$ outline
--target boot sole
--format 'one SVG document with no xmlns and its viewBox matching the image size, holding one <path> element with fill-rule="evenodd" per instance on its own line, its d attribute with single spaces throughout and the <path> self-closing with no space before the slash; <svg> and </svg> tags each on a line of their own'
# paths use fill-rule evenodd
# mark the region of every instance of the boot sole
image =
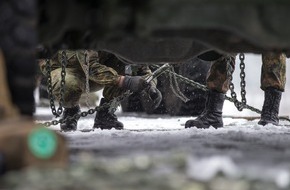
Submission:
<svg viewBox="0 0 290 190">
<path fill-rule="evenodd" d="M 97 129 L 106 130 L 116 129 L 117 130 L 122 130 L 125 128 L 121 128 L 109 127 L 105 126 L 107 127 L 101 126 L 93 126 L 93 129 Z"/>
<path fill-rule="evenodd" d="M 195 127 L 199 129 L 206 129 L 210 128 L 210 126 L 214 127 L 216 129 L 221 128 L 224 126 L 222 125 L 216 124 L 212 124 L 208 126 L 209 125 L 205 125 L 203 124 L 199 123 L 197 124 L 193 124 L 189 126 L 185 126 L 185 128 L 191 128 Z"/>
</svg>

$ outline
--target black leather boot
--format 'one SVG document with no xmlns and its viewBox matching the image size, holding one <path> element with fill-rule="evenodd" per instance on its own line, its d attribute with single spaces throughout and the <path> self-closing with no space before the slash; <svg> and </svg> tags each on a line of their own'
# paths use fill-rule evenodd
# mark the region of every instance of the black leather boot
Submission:
<svg viewBox="0 0 290 190">
<path fill-rule="evenodd" d="M 102 98 L 100 104 L 101 108 L 102 107 L 100 111 L 96 112 L 96 114 L 93 128 L 99 128 L 103 130 L 104 129 L 110 129 L 114 128 L 118 130 L 122 130 L 124 128 L 122 123 L 117 120 L 117 116 L 113 113 L 109 113 L 109 106 L 104 106 L 104 105 L 106 102 L 104 98 Z"/>
<path fill-rule="evenodd" d="M 270 87 L 271 88 L 267 88 L 264 93 L 264 102 L 262 110 L 261 117 L 260 121 L 258 123 L 259 125 L 263 125 L 263 126 L 270 123 L 274 125 L 279 125 L 279 120 L 278 116 L 281 97 L 282 92 L 274 88 Z"/>
<path fill-rule="evenodd" d="M 185 128 L 195 127 L 200 128 L 210 128 L 208 127 L 212 126 L 215 128 L 219 128 L 223 127 L 222 111 L 225 97 L 225 94 L 210 90 L 208 95 L 205 109 L 201 115 L 199 116 L 194 120 L 188 120 L 185 124 Z"/>
<path fill-rule="evenodd" d="M 77 125 L 78 119 L 72 118 L 74 119 L 70 119 L 60 125 L 61 130 L 66 132 L 67 131 L 75 131 L 77 129 Z M 74 106 L 76 107 L 69 108 L 65 108 L 62 116 L 62 120 L 63 118 L 64 120 L 68 118 L 68 117 L 72 117 L 76 114 L 79 114 L 80 112 L 80 107 L 78 106 Z"/>
</svg>

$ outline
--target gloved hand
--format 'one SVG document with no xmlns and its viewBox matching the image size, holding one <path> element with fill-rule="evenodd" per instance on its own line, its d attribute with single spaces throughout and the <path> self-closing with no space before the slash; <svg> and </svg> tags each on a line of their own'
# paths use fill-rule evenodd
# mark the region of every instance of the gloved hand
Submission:
<svg viewBox="0 0 290 190">
<path fill-rule="evenodd" d="M 145 79 L 140 76 L 125 76 L 122 86 L 122 88 L 129 90 L 131 90 L 133 92 L 140 92 L 149 86 L 149 85 L 146 81 Z"/>
<path fill-rule="evenodd" d="M 148 112 L 152 112 L 152 110 L 156 109 L 160 104 L 162 100 L 162 95 L 160 91 L 154 86 L 151 85 L 143 91 L 141 93 L 141 101 L 143 106 L 147 113 Z"/>
</svg>

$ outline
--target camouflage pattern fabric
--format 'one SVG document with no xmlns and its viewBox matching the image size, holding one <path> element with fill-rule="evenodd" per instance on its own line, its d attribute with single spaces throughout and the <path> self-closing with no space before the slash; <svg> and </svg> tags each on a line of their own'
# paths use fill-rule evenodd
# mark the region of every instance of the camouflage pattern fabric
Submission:
<svg viewBox="0 0 290 190">
<path fill-rule="evenodd" d="M 100 60 L 99 60 L 102 65 L 106 65 L 107 67 L 111 67 L 115 69 L 117 73 L 121 75 L 125 75 L 126 74 L 125 72 L 126 64 L 122 62 L 114 55 L 110 53 L 101 51 L 99 54 L 100 56 Z M 104 98 L 108 101 L 112 100 L 112 99 L 121 95 L 125 92 L 125 91 L 119 88 L 116 88 L 116 86 L 108 85 L 107 84 L 104 88 L 103 93 Z M 142 76 L 146 77 L 147 75 L 152 73 L 148 66 L 144 65 L 137 65 L 139 66 L 134 65 L 130 65 L 132 72 L 128 73 L 129 75 L 136 76 Z M 152 84 L 154 84 L 156 87 L 157 80 L 155 79 Z"/>
<path fill-rule="evenodd" d="M 272 87 L 283 92 L 285 88 L 286 78 L 286 55 L 282 53 L 267 53 L 262 55 L 262 59 L 263 65 L 262 64 L 261 83 L 261 89 L 264 90 L 269 87 Z"/>
<path fill-rule="evenodd" d="M 228 69 L 231 69 L 231 72 L 233 72 L 235 68 L 235 56 L 229 56 L 225 55 L 218 59 L 219 60 L 214 61 L 209 71 L 206 82 L 207 87 L 211 90 L 214 90 L 218 92 L 225 93 L 229 90 L 229 86 L 230 82 L 229 76 Z M 229 61 L 229 64 L 226 63 Z"/>
<path fill-rule="evenodd" d="M 261 87 L 262 91 L 269 87 L 273 87 L 281 91 L 284 91 L 286 79 L 286 58 L 285 54 L 281 53 L 266 53 L 262 55 Z M 230 83 L 228 74 L 233 72 L 235 68 L 235 56 L 230 56 L 230 61 L 228 66 L 227 61 L 229 56 L 224 56 L 214 62 L 211 67 L 208 74 L 206 84 L 209 89 L 217 91 L 222 93 L 226 93 L 229 89 L 229 83 Z M 227 69 L 232 69 L 229 73 Z"/>
<path fill-rule="evenodd" d="M 118 96 L 122 95 L 125 91 L 117 86 L 118 81 L 120 76 L 125 74 L 125 64 L 112 54 L 105 52 L 89 51 L 81 50 L 75 51 L 65 50 L 68 62 L 66 67 L 65 88 L 65 92 L 63 96 L 64 100 L 63 105 L 67 108 L 73 107 L 78 104 L 81 96 L 85 92 L 86 88 L 86 80 L 84 64 L 85 64 L 85 53 L 87 56 L 87 61 L 89 64 L 89 82 L 90 92 L 95 92 L 103 89 L 103 97 L 108 101 L 109 101 Z M 62 51 L 59 51 L 50 61 L 51 67 L 51 71 L 53 94 L 58 101 L 60 99 L 61 77 L 61 70 Z M 140 67 L 140 71 L 138 74 L 147 76 L 146 75 L 152 72 L 148 67 Z M 40 64 L 40 68 L 43 73 L 47 74 L 45 66 L 45 61 L 43 60 Z"/>
</svg>

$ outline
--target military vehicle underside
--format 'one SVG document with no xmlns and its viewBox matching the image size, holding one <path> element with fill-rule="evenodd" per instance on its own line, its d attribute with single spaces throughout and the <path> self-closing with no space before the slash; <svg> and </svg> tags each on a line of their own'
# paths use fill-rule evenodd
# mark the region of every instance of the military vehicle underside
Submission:
<svg viewBox="0 0 290 190">
<path fill-rule="evenodd" d="M 290 15 L 290 2 L 282 0 L 273 1 L 257 0 L 253 1 L 245 0 L 208 0 L 204 1 L 198 0 L 150 0 L 146 1 L 136 0 L 126 0 L 98 1 L 88 0 L 84 1 L 76 0 L 48 0 L 39 2 L 39 41 L 50 52 L 60 48 L 70 48 L 74 49 L 87 48 L 110 51 L 131 63 L 154 63 L 159 62 L 180 63 L 210 50 L 215 50 L 222 53 L 235 53 L 244 52 L 261 53 L 267 51 L 283 51 L 289 54 L 290 50 L 290 27 L 286 24 Z"/>
<path fill-rule="evenodd" d="M 108 51 L 116 55 L 125 62 L 142 64 L 171 63 L 180 64 L 188 62 L 198 55 L 202 60 L 210 61 L 216 59 L 220 53 L 237 53 L 244 52 L 261 53 L 267 51 L 282 51 L 290 54 L 290 28 L 284 24 L 290 15 L 290 3 L 281 0 L 273 2 L 258 0 L 253 1 L 237 0 L 233 1 L 225 0 L 208 0 L 204 1 L 198 0 L 150 0 L 146 1 L 136 0 L 102 0 L 98 1 L 90 0 L 83 1 L 77 0 L 48 0 L 39 2 L 39 29 L 38 27 L 40 57 L 49 57 L 59 49 L 81 49 L 85 48 Z M 170 107 L 178 108 L 176 105 L 167 105 L 166 109 Z M 169 113 L 178 114 L 174 110 Z"/>
</svg>

